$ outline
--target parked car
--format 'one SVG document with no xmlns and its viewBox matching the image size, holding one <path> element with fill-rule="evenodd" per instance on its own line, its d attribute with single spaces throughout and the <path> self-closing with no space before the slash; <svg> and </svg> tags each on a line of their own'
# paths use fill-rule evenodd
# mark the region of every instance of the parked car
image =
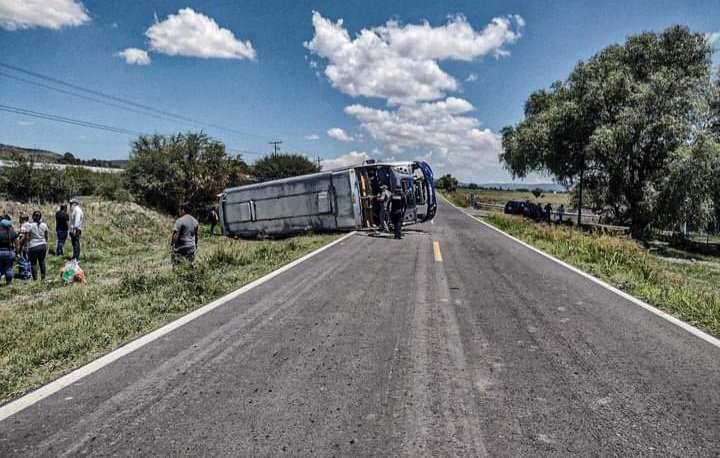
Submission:
<svg viewBox="0 0 720 458">
<path fill-rule="evenodd" d="M 507 214 L 520 215 L 524 215 L 527 204 L 527 202 L 521 201 L 508 201 L 505 205 L 504 209 L 504 213 Z"/>
</svg>

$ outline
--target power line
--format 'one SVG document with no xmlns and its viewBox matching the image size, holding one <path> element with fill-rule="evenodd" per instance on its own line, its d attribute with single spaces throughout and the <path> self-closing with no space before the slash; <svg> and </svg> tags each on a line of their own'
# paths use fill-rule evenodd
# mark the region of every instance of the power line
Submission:
<svg viewBox="0 0 720 458">
<path fill-rule="evenodd" d="M 39 112 L 22 108 L 4 105 L 0 105 L 0 111 L 8 112 L 30 117 L 42 119 L 90 128 L 133 136 L 145 135 L 146 133 L 140 132 L 118 127 L 90 122 L 61 116 L 48 113 Z M 245 150 L 230 148 L 226 147 L 226 151 L 249 155 L 254 155 L 263 156 L 266 154 L 260 152 Z"/>
<path fill-rule="evenodd" d="M 178 122 L 195 125 L 196 124 L 184 121 L 179 121 L 171 118 L 140 110 L 92 97 L 66 90 L 54 87 L 20 77 L 0 72 L 0 76 L 12 79 L 51 90 L 61 93 L 68 94 L 83 99 L 125 110 L 136 113 L 148 116 L 165 121 Z"/>
<path fill-rule="evenodd" d="M 12 106 L 0 105 L 0 111 L 9 112 L 31 117 L 49 120 L 69 124 L 101 130 L 133 136 L 143 135 L 143 133 L 122 128 L 80 120 L 60 116 L 47 113 L 39 112 L 34 111 Z"/>
<path fill-rule="evenodd" d="M 107 99 L 139 109 L 149 111 L 163 116 L 177 119 L 187 123 L 210 127 L 244 136 L 253 137 L 263 139 L 268 139 L 271 137 L 241 131 L 216 124 L 203 122 L 195 119 L 152 107 L 91 89 L 85 88 L 75 84 L 64 81 L 15 66 L 0 61 L 0 66 L 11 70 L 31 76 L 35 78 L 61 85 L 67 87 L 99 97 Z M 118 107 L 125 109 L 124 107 Z"/>
</svg>

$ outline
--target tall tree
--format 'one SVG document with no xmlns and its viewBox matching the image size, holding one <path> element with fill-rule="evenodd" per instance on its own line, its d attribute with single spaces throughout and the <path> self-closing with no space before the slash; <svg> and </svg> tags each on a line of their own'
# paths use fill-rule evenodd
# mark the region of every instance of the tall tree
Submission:
<svg viewBox="0 0 720 458">
<path fill-rule="evenodd" d="M 132 149 L 126 171 L 129 188 L 140 202 L 152 206 L 174 213 L 183 201 L 188 201 L 194 204 L 202 213 L 216 203 L 217 195 L 229 186 L 241 184 L 247 181 L 248 167 L 241 158 L 228 156 L 223 144 L 201 132 L 171 135 L 153 135 L 141 136 L 133 142 Z"/>
<path fill-rule="evenodd" d="M 525 118 L 519 125 L 504 128 L 502 160 L 513 175 L 521 177 L 532 171 L 547 172 L 570 184 L 583 177 L 594 207 L 601 208 L 615 219 L 629 223 L 633 237 L 639 238 L 657 215 L 654 208 L 657 186 L 668 174 L 668 168 L 675 151 L 693 139 L 692 123 L 699 87 L 706 87 L 709 81 L 711 49 L 704 34 L 690 32 L 686 27 L 673 26 L 660 33 L 648 32 L 629 37 L 624 45 L 610 46 L 586 62 L 580 62 L 565 82 L 555 83 L 550 90 L 536 92 L 526 101 Z"/>
<path fill-rule="evenodd" d="M 261 182 L 319 172 L 320 168 L 317 164 L 303 155 L 288 153 L 273 153 L 258 160 L 252 165 L 251 173 L 254 179 Z"/>
</svg>

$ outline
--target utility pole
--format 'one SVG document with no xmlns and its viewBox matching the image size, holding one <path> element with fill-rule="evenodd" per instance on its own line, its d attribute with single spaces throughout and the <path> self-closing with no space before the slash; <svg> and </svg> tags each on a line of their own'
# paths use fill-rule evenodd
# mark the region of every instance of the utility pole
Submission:
<svg viewBox="0 0 720 458">
<path fill-rule="evenodd" d="M 273 146 L 274 151 L 273 154 L 277 154 L 279 151 L 279 145 L 283 143 L 282 141 L 272 141 L 268 143 Z"/>
<path fill-rule="evenodd" d="M 583 152 L 580 168 L 579 194 L 577 214 L 577 225 L 579 229 L 582 229 L 582 219 L 581 221 L 582 216 L 583 196 L 583 187 L 585 163 L 585 155 Z"/>
<path fill-rule="evenodd" d="M 319 168 L 321 168 L 321 160 L 320 156 L 317 156 L 316 161 L 318 169 Z"/>
</svg>

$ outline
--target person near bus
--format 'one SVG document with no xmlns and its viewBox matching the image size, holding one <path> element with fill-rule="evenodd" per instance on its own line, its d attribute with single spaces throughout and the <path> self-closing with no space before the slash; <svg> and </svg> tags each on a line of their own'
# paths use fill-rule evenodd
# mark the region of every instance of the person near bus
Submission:
<svg viewBox="0 0 720 458">
<path fill-rule="evenodd" d="M 383 232 L 389 232 L 389 228 L 387 222 L 387 206 L 392 196 L 387 186 L 383 184 L 380 188 L 380 193 L 376 197 L 377 202 L 379 211 L 378 214 L 379 223 L 378 224 L 378 229 Z"/>
<path fill-rule="evenodd" d="M 404 220 L 406 209 L 406 201 L 401 187 L 397 186 L 391 198 L 390 205 L 391 220 L 394 227 L 394 239 L 402 239 L 402 225 Z"/>
<path fill-rule="evenodd" d="M 176 221 L 175 228 L 172 234 L 171 241 L 173 252 L 171 257 L 173 264 L 179 264 L 185 261 L 192 264 L 194 261 L 198 246 L 198 231 L 199 223 L 192 215 L 193 206 L 189 203 L 183 203 L 180 208 L 180 216 Z"/>
</svg>

